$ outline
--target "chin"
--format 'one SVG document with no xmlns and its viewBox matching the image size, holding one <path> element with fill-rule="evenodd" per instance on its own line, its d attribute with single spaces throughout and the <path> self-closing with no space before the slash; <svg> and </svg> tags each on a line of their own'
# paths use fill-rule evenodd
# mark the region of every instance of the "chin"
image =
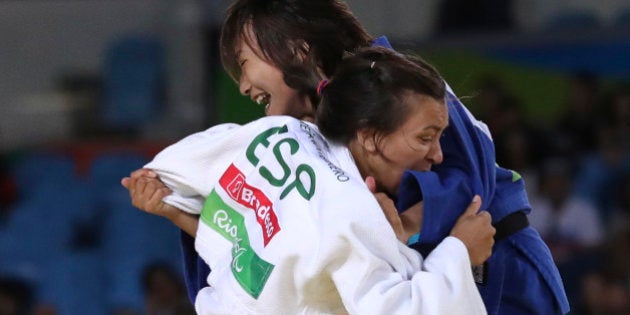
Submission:
<svg viewBox="0 0 630 315">
<path fill-rule="evenodd" d="M 308 121 L 309 122 L 314 123 L 314 117 L 310 115 L 305 115 L 299 118 L 299 119 L 304 121 Z"/>
<path fill-rule="evenodd" d="M 392 188 L 382 186 L 377 184 L 376 191 L 379 192 L 387 194 L 390 198 L 398 196 L 397 195 L 398 189 L 390 189 Z"/>
</svg>

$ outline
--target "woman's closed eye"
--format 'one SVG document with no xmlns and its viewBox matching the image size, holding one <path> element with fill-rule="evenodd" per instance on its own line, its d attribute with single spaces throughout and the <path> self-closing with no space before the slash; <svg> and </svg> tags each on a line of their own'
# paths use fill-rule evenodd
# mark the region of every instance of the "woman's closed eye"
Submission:
<svg viewBox="0 0 630 315">
<path fill-rule="evenodd" d="M 435 137 L 431 136 L 423 135 L 425 136 L 420 136 L 419 139 L 420 143 L 425 144 L 429 144 L 434 141 Z"/>
<path fill-rule="evenodd" d="M 418 137 L 411 138 L 407 138 L 407 143 L 412 150 L 420 151 L 432 145 L 432 144 L 435 140 L 435 136 L 421 135 L 416 136 Z"/>
</svg>

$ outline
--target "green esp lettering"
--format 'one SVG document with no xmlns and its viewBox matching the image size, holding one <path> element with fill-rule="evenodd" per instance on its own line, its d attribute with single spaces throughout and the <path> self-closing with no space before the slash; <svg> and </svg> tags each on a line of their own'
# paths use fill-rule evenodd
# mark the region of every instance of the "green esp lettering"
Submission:
<svg viewBox="0 0 630 315">
<path fill-rule="evenodd" d="M 312 168 L 308 165 L 304 164 L 300 164 L 296 169 L 296 175 L 295 180 L 288 185 L 283 191 L 280 196 L 280 200 L 284 199 L 288 194 L 291 190 L 295 188 L 301 196 L 307 200 L 311 199 L 315 192 L 316 181 L 315 178 L 315 173 Z M 302 172 L 306 174 L 310 182 L 308 186 L 308 192 L 301 180 L 301 176 Z"/>
<path fill-rule="evenodd" d="M 254 138 L 255 139 L 251 142 L 246 151 L 246 155 L 249 161 L 255 166 L 259 163 L 259 158 L 256 156 L 255 151 L 259 144 L 267 148 L 270 143 L 268 139 L 275 134 L 287 133 L 288 129 L 287 125 L 284 125 L 280 127 L 273 127 L 264 131 Z"/>
<path fill-rule="evenodd" d="M 270 184 L 277 187 L 284 185 L 291 173 L 291 169 L 290 168 L 284 159 L 280 150 L 280 146 L 285 143 L 289 144 L 290 151 L 292 155 L 298 151 L 299 147 L 298 143 L 295 139 L 289 138 L 279 140 L 273 148 L 273 153 L 281 167 L 283 172 L 282 176 L 279 178 L 274 177 L 272 173 L 264 166 L 261 167 L 259 172 L 263 178 L 267 179 Z"/>
</svg>

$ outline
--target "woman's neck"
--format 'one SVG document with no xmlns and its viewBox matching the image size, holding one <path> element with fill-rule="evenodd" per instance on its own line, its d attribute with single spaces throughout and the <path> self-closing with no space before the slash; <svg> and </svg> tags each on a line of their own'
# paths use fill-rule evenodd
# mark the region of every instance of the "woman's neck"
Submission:
<svg viewBox="0 0 630 315">
<path fill-rule="evenodd" d="M 366 160 L 367 155 L 364 148 L 355 140 L 353 140 L 348 144 L 348 148 L 362 178 L 365 180 L 366 177 L 371 175 L 369 165 Z"/>
<path fill-rule="evenodd" d="M 304 96 L 304 105 L 305 109 L 301 117 L 297 117 L 298 119 L 314 123 L 315 109 L 309 97 L 308 96 Z"/>
</svg>

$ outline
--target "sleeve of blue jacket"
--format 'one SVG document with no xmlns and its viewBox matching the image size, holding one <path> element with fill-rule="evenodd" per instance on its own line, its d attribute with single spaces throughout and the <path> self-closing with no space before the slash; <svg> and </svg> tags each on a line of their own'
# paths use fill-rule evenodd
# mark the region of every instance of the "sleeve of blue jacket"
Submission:
<svg viewBox="0 0 630 315">
<path fill-rule="evenodd" d="M 449 125 L 440 140 L 444 156 L 443 164 L 435 165 L 430 172 L 406 171 L 402 180 L 396 206 L 402 211 L 422 199 L 424 211 L 420 238 L 411 242 L 411 247 L 425 254 L 449 234 L 456 221 L 470 202 L 474 193 L 482 197 L 482 209 L 489 211 L 495 224 L 514 212 L 531 212 L 523 179 L 518 173 L 498 166 L 495 161 L 494 143 L 485 124 L 476 120 L 455 95 L 448 85 L 446 101 L 449 115 Z M 493 254 L 488 261 L 487 283 L 478 286 L 489 314 L 565 314 L 570 310 L 560 275 L 547 246 L 533 228 L 527 227 L 496 243 L 493 249 Z M 375 44 L 391 48 L 386 38 L 380 37 Z"/>
<path fill-rule="evenodd" d="M 448 87 L 446 100 L 449 114 L 449 125 L 440 140 L 444 158 L 442 163 L 433 167 L 431 172 L 407 171 L 404 175 L 399 191 L 398 208 L 402 210 L 423 199 L 424 211 L 420 242 L 429 244 L 437 243 L 448 235 L 458 217 L 472 200 L 473 195 L 478 194 L 482 199 L 482 209 L 488 209 L 495 192 L 496 174 L 495 152 L 493 143 L 489 132 L 485 124 L 475 120 Z"/>
<path fill-rule="evenodd" d="M 426 244 L 436 244 L 448 235 L 456 220 L 470 202 L 474 194 L 478 194 L 482 199 L 482 209 L 487 209 L 495 192 L 496 169 L 494 145 L 489 131 L 486 125 L 476 120 L 459 100 L 447 84 L 447 93 L 446 100 L 449 116 L 449 125 L 440 140 L 444 158 L 442 164 L 434 166 L 431 172 L 408 171 L 404 174 L 399 191 L 397 206 L 399 210 L 403 211 L 423 199 L 424 211 L 420 242 Z M 374 41 L 373 46 L 380 46 L 393 49 L 386 37 L 380 36 Z"/>
</svg>

